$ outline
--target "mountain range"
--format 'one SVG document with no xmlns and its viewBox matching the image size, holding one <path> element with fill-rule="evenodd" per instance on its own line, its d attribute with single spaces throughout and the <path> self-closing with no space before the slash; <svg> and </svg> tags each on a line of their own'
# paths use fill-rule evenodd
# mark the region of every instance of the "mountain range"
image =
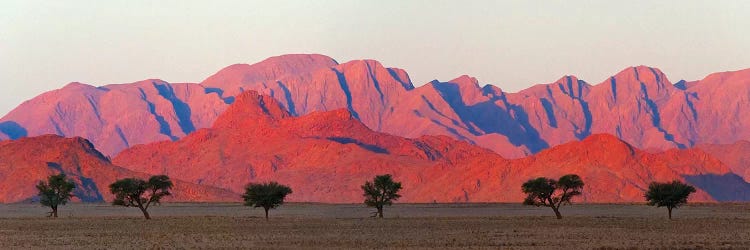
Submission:
<svg viewBox="0 0 750 250">
<path fill-rule="evenodd" d="M 454 202 L 517 201 L 521 199 L 520 184 L 531 177 L 579 173 L 587 184 L 582 200 L 589 202 L 626 202 L 642 200 L 642 193 L 650 181 L 684 180 L 700 188 L 695 199 L 705 201 L 750 200 L 750 170 L 747 166 L 750 134 L 745 129 L 750 121 L 743 116 L 750 96 L 750 70 L 712 74 L 699 81 L 671 83 L 660 70 L 644 66 L 630 67 L 594 86 L 570 75 L 548 84 L 540 84 L 513 94 L 491 85 L 480 86 L 476 78 L 461 76 L 447 82 L 433 81 L 416 88 L 404 69 L 388 68 L 373 60 L 357 60 L 341 64 L 324 55 L 283 55 L 251 65 L 239 64 L 226 67 L 200 83 L 170 83 L 156 79 L 97 87 L 75 82 L 28 100 L 0 120 L 0 175 L 7 191 L 0 202 L 24 201 L 33 196 L 33 183 L 58 170 L 77 176 L 80 185 L 90 187 L 81 200 L 107 200 L 100 190 L 115 177 L 166 173 L 181 182 L 189 195 L 174 199 L 208 201 L 233 200 L 247 182 L 273 180 L 289 183 L 295 191 L 292 201 L 337 202 L 361 202 L 360 185 L 376 173 L 391 173 L 404 182 L 404 202 Z M 45 152 L 42 157 L 33 152 Z"/>
<path fill-rule="evenodd" d="M 445 135 L 490 149 L 508 158 L 519 158 L 559 144 L 581 139 L 596 133 L 612 134 L 639 148 L 650 149 L 688 148 L 701 144 L 727 144 L 750 139 L 750 131 L 744 129 L 750 122 L 744 115 L 750 93 L 750 69 L 712 74 L 699 81 L 671 83 L 659 69 L 642 66 L 627 68 L 594 86 L 574 76 L 565 76 L 552 83 L 536 85 L 516 93 L 507 93 L 492 85 L 480 86 L 475 78 L 464 76 L 445 82 L 433 81 L 416 88 L 404 70 L 385 67 L 373 60 L 358 60 L 340 64 L 324 55 L 286 55 L 271 58 L 252 65 L 238 64 L 223 69 L 200 83 L 183 83 L 173 84 L 154 79 L 127 84 L 116 84 L 99 87 L 76 83 L 45 93 L 22 104 L 0 120 L 0 138 L 15 138 L 48 134 L 89 138 L 106 155 L 112 156 L 134 145 L 166 140 L 176 140 L 198 129 L 209 127 L 232 102 L 235 95 L 247 90 L 254 90 L 274 97 L 294 116 L 345 108 L 371 129 L 395 135 L 412 138 L 424 135 Z"/>
</svg>

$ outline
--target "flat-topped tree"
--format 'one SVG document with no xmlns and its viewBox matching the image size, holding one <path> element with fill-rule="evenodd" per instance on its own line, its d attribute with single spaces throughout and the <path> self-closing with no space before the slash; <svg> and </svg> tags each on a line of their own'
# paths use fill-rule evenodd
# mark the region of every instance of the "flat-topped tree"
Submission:
<svg viewBox="0 0 750 250">
<path fill-rule="evenodd" d="M 676 180 L 664 183 L 656 182 L 652 182 L 644 196 L 646 199 L 648 205 L 659 207 L 667 207 L 669 219 L 672 220 L 672 210 L 686 204 L 689 196 L 697 190 L 693 187 Z"/>
<path fill-rule="evenodd" d="M 64 205 L 73 197 L 72 192 L 76 185 L 73 181 L 66 179 L 66 175 L 63 173 L 59 173 L 61 174 L 49 176 L 47 182 L 41 181 L 35 186 L 39 190 L 40 204 L 51 208 L 53 210 L 49 213 L 49 217 L 58 218 L 58 205 Z"/>
<path fill-rule="evenodd" d="M 531 179 L 522 185 L 522 191 L 528 195 L 523 202 L 524 205 L 544 206 L 552 208 L 558 219 L 562 219 L 562 216 L 558 209 L 564 204 L 571 204 L 571 199 L 575 196 L 581 195 L 581 191 L 584 187 L 584 183 L 578 175 L 572 174 L 560 177 L 558 180 L 542 177 Z"/>
<path fill-rule="evenodd" d="M 173 184 L 169 177 L 165 175 L 156 175 L 158 176 L 153 176 L 147 181 L 136 178 L 128 178 L 118 180 L 110 185 L 110 192 L 116 196 L 112 204 L 127 207 L 137 207 L 143 212 L 145 219 L 152 219 L 147 211 L 151 204 L 159 204 L 162 197 L 172 195 L 170 190 L 173 186 Z"/>
<path fill-rule="evenodd" d="M 402 188 L 401 182 L 395 182 L 393 181 L 391 174 L 376 176 L 372 182 L 367 181 L 361 188 L 363 189 L 365 199 L 364 203 L 368 206 L 377 208 L 376 216 L 383 219 L 383 209 L 385 205 L 392 205 L 393 201 L 397 200 L 402 196 L 398 193 Z"/>
<path fill-rule="evenodd" d="M 265 217 L 267 221 L 269 218 L 269 210 L 282 205 L 286 196 L 292 193 L 291 187 L 279 184 L 276 182 L 271 182 L 269 183 L 255 184 L 251 183 L 246 186 L 245 194 L 242 196 L 245 202 L 245 206 L 259 207 L 263 207 L 265 211 Z"/>
</svg>

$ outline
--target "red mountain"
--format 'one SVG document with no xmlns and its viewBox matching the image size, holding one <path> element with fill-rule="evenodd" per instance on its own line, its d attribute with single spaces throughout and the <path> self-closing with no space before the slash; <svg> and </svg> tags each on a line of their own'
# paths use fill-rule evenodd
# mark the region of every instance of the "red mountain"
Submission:
<svg viewBox="0 0 750 250">
<path fill-rule="evenodd" d="M 109 184 L 120 178 L 132 177 L 147 178 L 146 174 L 135 172 L 115 166 L 91 145 L 90 141 L 80 138 L 64 138 L 54 135 L 43 136 L 0 142 L 0 191 L 0 203 L 8 203 L 24 201 L 34 199 L 37 194 L 35 184 L 42 180 L 46 180 L 49 175 L 64 173 L 76 183 L 77 187 L 74 191 L 75 199 L 88 202 L 108 201 L 113 198 L 108 189 Z M 180 201 L 232 201 L 240 199 L 238 195 L 222 189 L 209 187 L 181 181 L 175 181 L 175 195 L 167 200 Z"/>
<path fill-rule="evenodd" d="M 410 138 L 418 138 L 423 135 L 445 135 L 490 149 L 508 158 L 520 158 L 566 142 L 581 140 L 596 132 L 612 134 L 638 148 L 661 150 L 673 148 L 687 148 L 700 144 L 726 144 L 741 140 L 750 140 L 750 133 L 741 128 L 750 127 L 750 120 L 743 115 L 750 106 L 746 98 L 750 93 L 750 69 L 709 75 L 703 80 L 673 84 L 659 69 L 642 66 L 625 69 L 597 85 L 591 85 L 573 76 L 566 76 L 552 83 L 538 85 L 516 93 L 507 93 L 491 85 L 481 86 L 473 77 L 463 76 L 447 82 L 434 81 L 415 88 L 405 70 L 385 67 L 374 60 L 357 60 L 341 64 L 324 55 L 286 55 L 271 58 L 252 65 L 240 64 L 229 66 L 198 84 L 170 84 L 160 80 L 150 80 L 134 83 L 96 87 L 80 84 L 71 84 L 61 89 L 43 94 L 21 105 L 0 120 L 0 140 L 53 133 L 67 137 L 80 136 L 90 140 L 107 155 L 113 155 L 134 145 L 166 140 L 176 140 L 199 129 L 209 127 L 233 100 L 233 96 L 249 89 L 274 97 L 294 117 L 321 111 L 347 109 L 357 119 L 373 130 Z"/>
<path fill-rule="evenodd" d="M 405 184 L 403 202 L 471 202 L 494 201 L 516 202 L 522 200 L 521 183 L 535 176 L 558 176 L 569 173 L 579 173 L 587 184 L 583 200 L 590 202 L 605 202 L 642 201 L 642 193 L 650 181 L 663 181 L 698 176 L 731 174 L 727 166 L 700 150 L 671 150 L 663 153 L 653 154 L 639 150 L 610 135 L 593 135 L 582 141 L 557 146 L 531 157 L 515 160 L 507 160 L 491 151 L 460 141 L 441 136 L 426 136 L 410 139 L 372 131 L 348 110 L 336 110 L 295 117 L 271 97 L 248 91 L 239 96 L 233 105 L 219 117 L 212 128 L 199 130 L 178 141 L 168 141 L 132 147 L 114 158 L 115 163 L 135 171 L 153 174 L 168 174 L 175 178 L 195 183 L 225 188 L 239 193 L 247 182 L 278 181 L 289 185 L 296 191 L 289 197 L 293 201 L 333 202 L 356 203 L 361 201 L 360 185 L 377 174 L 390 173 Z M 693 198 L 703 201 L 714 200 L 709 193 L 701 191 Z"/>
<path fill-rule="evenodd" d="M 449 168 L 454 161 L 462 161 L 468 158 L 485 156 L 497 162 L 506 161 L 489 151 L 447 138 L 426 136 L 416 139 L 410 139 L 374 132 L 355 119 L 352 113 L 346 110 L 313 113 L 302 117 L 293 117 L 271 97 L 249 91 L 238 97 L 236 101 L 215 123 L 213 128 L 200 130 L 176 142 L 162 142 L 134 147 L 118 155 L 114 162 L 139 172 L 156 173 L 166 173 L 176 178 L 197 183 L 226 188 L 239 193 L 248 182 L 275 180 L 293 183 L 305 183 L 305 185 L 293 185 L 295 201 L 337 202 L 350 201 L 361 196 L 359 186 L 374 173 L 401 171 L 411 180 L 418 181 L 424 178 L 420 172 L 426 168 Z M 338 190 L 344 190 L 340 195 L 331 195 Z"/>
</svg>

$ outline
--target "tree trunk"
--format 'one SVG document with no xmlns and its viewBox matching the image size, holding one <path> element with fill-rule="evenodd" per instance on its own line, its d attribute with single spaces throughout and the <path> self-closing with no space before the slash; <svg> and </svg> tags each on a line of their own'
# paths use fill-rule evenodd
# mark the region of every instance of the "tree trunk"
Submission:
<svg viewBox="0 0 750 250">
<path fill-rule="evenodd" d="M 557 218 L 558 219 L 562 219 L 562 216 L 560 212 L 559 213 L 559 208 L 552 206 L 552 208 Z"/>
<path fill-rule="evenodd" d="M 383 218 L 384 217 L 383 212 L 383 208 L 382 206 L 377 208 L 378 212 L 378 216 L 379 218 Z"/>
<path fill-rule="evenodd" d="M 50 212 L 49 212 L 47 217 L 52 218 L 58 218 L 57 207 L 57 206 L 52 205 L 49 207 L 53 210 Z"/>
<path fill-rule="evenodd" d="M 668 211 L 668 215 L 670 220 L 672 219 L 672 207 L 667 207 Z"/>
<path fill-rule="evenodd" d="M 141 206 L 139 207 L 144 215 L 145 219 L 149 220 L 151 219 L 150 215 L 146 209 Z"/>
<path fill-rule="evenodd" d="M 265 212 L 265 217 L 268 222 L 269 219 L 269 208 L 264 208 Z"/>
</svg>

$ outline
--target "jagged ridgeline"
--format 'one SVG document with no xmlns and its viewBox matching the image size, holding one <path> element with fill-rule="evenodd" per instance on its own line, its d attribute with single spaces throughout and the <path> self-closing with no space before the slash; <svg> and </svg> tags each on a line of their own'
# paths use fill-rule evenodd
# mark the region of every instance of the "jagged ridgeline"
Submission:
<svg viewBox="0 0 750 250">
<path fill-rule="evenodd" d="M 385 67 L 374 60 L 359 60 L 340 64 L 324 55 L 283 55 L 251 65 L 239 64 L 227 67 L 200 83 L 171 84 L 161 80 L 151 80 L 98 87 L 77 83 L 41 95 L 22 104 L 0 120 L 0 138 L 10 139 L 46 134 L 83 137 L 92 141 L 105 155 L 112 156 L 133 145 L 165 140 L 176 140 L 198 129 L 209 127 L 241 91 L 252 90 L 272 96 L 294 116 L 345 108 L 371 129 L 405 137 L 417 137 L 423 135 L 446 135 L 490 149 L 508 158 L 518 158 L 563 143 L 584 138 L 593 133 L 613 134 L 639 148 L 656 149 L 685 148 L 700 144 L 725 144 L 750 138 L 750 120 L 742 116 L 747 106 L 744 93 L 749 91 L 750 70 L 711 74 L 701 81 L 671 83 L 659 69 L 642 66 L 625 69 L 599 84 L 593 86 L 573 76 L 565 76 L 552 83 L 537 85 L 517 93 L 507 93 L 491 85 L 480 86 L 475 78 L 464 76 L 445 82 L 433 81 L 416 88 L 404 70 Z"/>
<path fill-rule="evenodd" d="M 517 201 L 523 198 L 517 186 L 530 177 L 577 173 L 588 183 L 582 199 L 593 202 L 640 201 L 648 181 L 685 180 L 699 188 L 698 200 L 747 200 L 746 187 L 750 177 L 741 140 L 748 139 L 750 121 L 743 116 L 749 86 L 750 70 L 711 74 L 701 81 L 671 83 L 659 69 L 642 66 L 627 68 L 595 86 L 570 75 L 551 83 L 537 85 L 516 93 L 507 93 L 492 85 L 481 86 L 476 79 L 465 75 L 449 81 L 433 81 L 415 88 L 405 70 L 388 68 L 373 60 L 357 60 L 341 64 L 323 55 L 283 55 L 251 65 L 231 65 L 200 83 L 170 83 L 156 79 L 97 87 L 75 82 L 27 101 L 0 120 L 0 136 L 8 156 L 0 160 L 5 172 L 10 173 L 22 167 L 37 170 L 39 179 L 55 171 L 70 172 L 84 189 L 83 199 L 108 200 L 100 190 L 109 179 L 79 172 L 86 168 L 62 152 L 38 145 L 37 136 L 48 134 L 85 138 L 88 144 L 97 169 L 120 169 L 109 175 L 167 174 L 194 187 L 192 195 L 203 189 L 217 190 L 211 196 L 186 200 L 219 200 L 239 194 L 248 180 L 280 180 L 293 186 L 291 201 L 356 202 L 362 197 L 358 187 L 375 173 L 392 173 L 404 182 L 404 201 L 433 202 Z M 42 162 L 27 162 L 12 155 L 28 156 L 35 151 L 52 153 Z M 40 146 L 23 153 L 13 150 L 17 143 Z M 29 198 L 22 192 L 4 201 L 17 201 Z M 495 190 L 516 190 L 498 198 Z M 722 154 L 723 147 L 735 150 Z M 49 146 L 63 141 L 51 140 Z"/>
</svg>

